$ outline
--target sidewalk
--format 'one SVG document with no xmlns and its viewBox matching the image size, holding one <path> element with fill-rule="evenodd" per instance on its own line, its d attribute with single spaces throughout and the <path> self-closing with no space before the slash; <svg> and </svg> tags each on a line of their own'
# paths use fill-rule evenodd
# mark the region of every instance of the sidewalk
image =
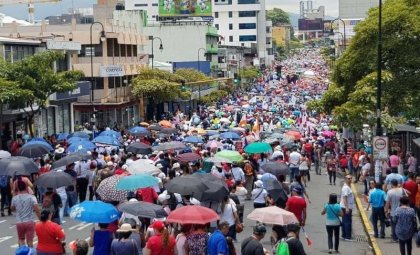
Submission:
<svg viewBox="0 0 420 255">
<path fill-rule="evenodd" d="M 367 225 L 368 225 L 367 228 L 369 232 L 370 237 L 373 243 L 376 243 L 379 249 L 380 253 L 375 255 L 377 255 L 400 254 L 399 248 L 399 244 L 392 241 L 391 240 L 391 228 L 387 227 L 385 230 L 386 237 L 384 239 L 378 238 L 374 238 L 374 236 L 372 224 L 370 220 L 365 220 L 367 221 L 363 223 Z M 353 185 L 357 188 L 358 196 L 365 209 L 367 207 L 367 203 L 365 201 L 363 191 L 364 193 L 364 189 L 363 184 L 358 183 L 358 184 Z M 365 218 L 370 219 L 371 214 L 371 210 L 367 211 L 362 212 L 365 213 L 367 217 Z M 420 252 L 417 250 L 418 253 L 416 253 L 416 249 L 414 242 L 413 245 L 413 254 L 420 254 Z"/>
</svg>

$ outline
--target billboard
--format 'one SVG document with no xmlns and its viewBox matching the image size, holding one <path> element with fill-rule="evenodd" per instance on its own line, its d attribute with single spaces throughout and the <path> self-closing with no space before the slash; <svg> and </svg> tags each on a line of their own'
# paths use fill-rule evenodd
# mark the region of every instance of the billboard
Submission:
<svg viewBox="0 0 420 255">
<path fill-rule="evenodd" d="M 159 16 L 197 16 L 199 17 L 204 16 L 212 16 L 212 0 L 159 0 Z"/>
<path fill-rule="evenodd" d="M 299 31 L 315 31 L 317 30 L 322 31 L 324 30 L 324 26 L 323 19 L 319 19 L 299 19 L 298 21 L 298 25 Z"/>
</svg>

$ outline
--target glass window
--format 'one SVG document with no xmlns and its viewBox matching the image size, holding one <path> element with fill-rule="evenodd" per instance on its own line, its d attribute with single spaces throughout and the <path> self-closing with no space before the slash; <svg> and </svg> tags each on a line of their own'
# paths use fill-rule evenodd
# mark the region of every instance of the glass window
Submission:
<svg viewBox="0 0 420 255">
<path fill-rule="evenodd" d="M 256 11 L 239 11 L 239 12 L 238 16 L 241 17 L 256 17 Z"/>
<path fill-rule="evenodd" d="M 126 55 L 126 46 L 128 45 L 123 44 L 119 45 L 121 46 L 120 49 L 121 51 L 120 56 L 125 57 Z"/>
<path fill-rule="evenodd" d="M 127 45 L 127 57 L 131 57 L 132 55 L 132 51 L 133 45 Z"/>
<path fill-rule="evenodd" d="M 232 18 L 233 16 L 233 12 L 231 11 L 229 11 L 229 18 Z"/>
<path fill-rule="evenodd" d="M 11 61 L 12 53 L 12 49 L 11 45 L 4 45 L 4 49 L 5 53 L 4 54 L 5 60 L 10 62 Z"/>
<path fill-rule="evenodd" d="M 95 87 L 95 89 L 104 89 L 104 78 L 100 77 L 94 77 Z"/>
<path fill-rule="evenodd" d="M 233 28 L 233 24 L 229 24 L 229 30 L 232 30 Z"/>
<path fill-rule="evenodd" d="M 110 57 L 114 56 L 115 44 L 117 44 L 117 39 L 115 38 L 107 38 L 107 56 Z"/>
<path fill-rule="evenodd" d="M 229 42 L 233 42 L 233 36 L 229 36 Z"/>
<path fill-rule="evenodd" d="M 215 12 L 215 18 L 219 18 L 219 13 L 217 12 Z"/>
<path fill-rule="evenodd" d="M 114 77 L 108 77 L 108 88 L 110 88 L 110 89 L 115 87 L 115 81 Z"/>
<path fill-rule="evenodd" d="M 244 41 L 256 41 L 257 37 L 256 39 L 256 35 L 242 35 L 240 36 L 239 37 L 239 41 L 243 42 Z"/>
<path fill-rule="evenodd" d="M 239 29 L 256 29 L 256 23 L 239 23 Z"/>
<path fill-rule="evenodd" d="M 215 26 L 217 29 L 218 31 L 219 29 L 219 24 L 215 24 Z"/>
<path fill-rule="evenodd" d="M 256 0 L 238 0 L 238 4 L 255 4 L 259 2 Z"/>
</svg>

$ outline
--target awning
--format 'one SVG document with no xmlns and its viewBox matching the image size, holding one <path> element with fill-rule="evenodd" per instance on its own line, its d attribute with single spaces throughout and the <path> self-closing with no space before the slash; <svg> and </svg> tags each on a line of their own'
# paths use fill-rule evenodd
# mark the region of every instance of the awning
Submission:
<svg viewBox="0 0 420 255">
<path fill-rule="evenodd" d="M 409 132 L 418 133 L 418 129 L 417 131 L 416 127 L 404 124 L 397 124 L 396 127 L 397 132 Z"/>
</svg>

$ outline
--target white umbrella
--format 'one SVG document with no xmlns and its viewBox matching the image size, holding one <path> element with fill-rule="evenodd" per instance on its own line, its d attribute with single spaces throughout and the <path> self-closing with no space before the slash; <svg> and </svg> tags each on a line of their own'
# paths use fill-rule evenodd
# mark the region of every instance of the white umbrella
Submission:
<svg viewBox="0 0 420 255">
<path fill-rule="evenodd" d="M 221 118 L 219 121 L 221 122 L 230 123 L 232 122 L 227 118 Z"/>
<path fill-rule="evenodd" d="M 137 160 L 128 165 L 128 171 L 132 174 L 141 174 L 139 173 L 151 174 L 153 175 L 161 173 L 161 170 L 148 160 L 140 159 L 138 160 Z"/>
<path fill-rule="evenodd" d="M 10 152 L 4 150 L 0 150 L 0 159 L 11 158 L 11 156 Z"/>
</svg>

